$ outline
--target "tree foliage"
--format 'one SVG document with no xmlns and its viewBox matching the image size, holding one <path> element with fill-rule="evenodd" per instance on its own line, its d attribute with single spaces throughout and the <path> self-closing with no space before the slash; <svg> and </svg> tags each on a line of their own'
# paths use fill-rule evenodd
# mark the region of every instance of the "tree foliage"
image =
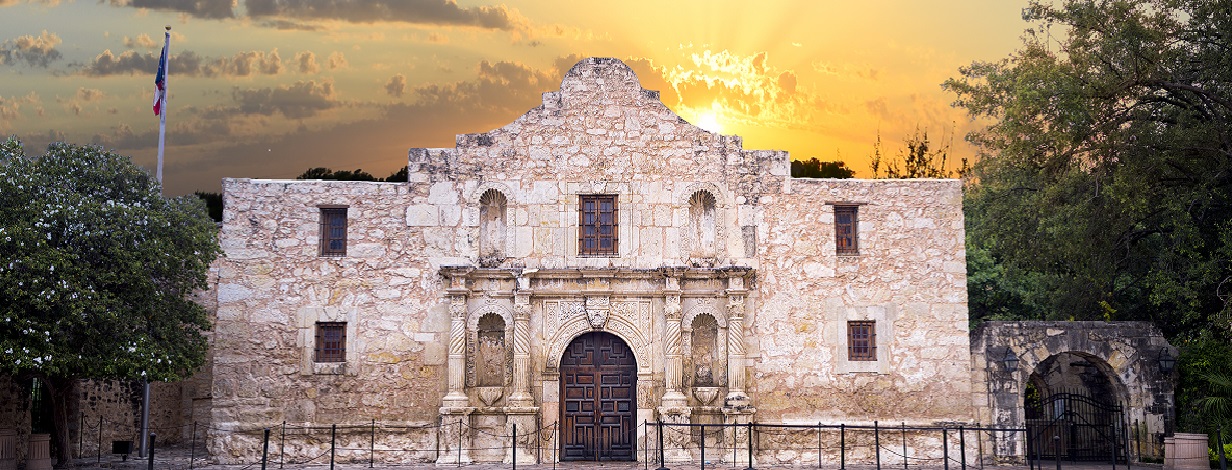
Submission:
<svg viewBox="0 0 1232 470">
<path fill-rule="evenodd" d="M 313 179 L 344 181 L 364 181 L 387 182 L 407 182 L 407 171 L 405 166 L 384 178 L 379 178 L 361 169 L 351 170 L 331 170 L 330 168 L 320 167 L 310 168 L 295 178 L 300 180 Z"/>
<path fill-rule="evenodd" d="M 1232 283 L 1232 32 L 1232 0 L 1067 0 L 1057 3 L 1032 2 L 1023 15 L 1035 25 L 1024 37 L 1023 47 L 1002 61 L 973 63 L 944 85 L 973 116 L 989 118 L 995 123 L 969 137 L 981 150 L 965 203 L 968 226 L 968 252 L 975 255 L 970 267 L 972 318 L 1152 320 L 1170 337 L 1189 337 L 1208 329 L 1228 332 Z"/>
<path fill-rule="evenodd" d="M 854 175 L 854 171 L 846 167 L 845 161 L 820 161 L 815 156 L 806 161 L 791 160 L 791 176 L 796 177 L 819 178 L 852 178 Z"/>
<path fill-rule="evenodd" d="M 945 142 L 939 147 L 932 144 L 929 139 L 927 129 L 922 130 L 917 127 L 913 134 L 904 140 L 905 149 L 901 150 L 896 157 L 886 160 L 883 154 L 880 132 L 878 132 L 870 165 L 874 178 L 944 178 L 963 177 L 969 170 L 968 158 L 963 157 L 957 170 L 947 169 L 947 161 L 952 146 L 950 141 Z"/>
<path fill-rule="evenodd" d="M 0 373 L 21 377 L 44 377 L 51 386 L 56 409 L 57 447 L 64 451 L 67 426 L 64 397 L 72 378 L 97 378 L 171 380 L 184 378 L 204 361 L 207 345 L 203 332 L 210 327 L 205 309 L 192 300 L 192 293 L 206 287 L 207 268 L 220 251 L 214 224 L 206 214 L 205 205 L 196 197 L 163 198 L 157 181 L 127 158 L 95 148 L 53 143 L 41 158 L 26 157 L 18 141 L 9 138 L 0 149 Z"/>
</svg>

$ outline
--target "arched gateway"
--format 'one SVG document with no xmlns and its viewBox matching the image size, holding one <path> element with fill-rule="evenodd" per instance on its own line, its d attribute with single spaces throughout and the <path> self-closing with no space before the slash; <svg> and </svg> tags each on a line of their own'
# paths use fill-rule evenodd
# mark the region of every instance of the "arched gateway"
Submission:
<svg viewBox="0 0 1232 470">
<path fill-rule="evenodd" d="M 571 342 L 562 355 L 560 365 L 561 460 L 635 460 L 635 425 L 637 365 L 633 352 L 623 340 L 613 334 L 602 332 L 591 332 L 580 335 Z"/>
</svg>

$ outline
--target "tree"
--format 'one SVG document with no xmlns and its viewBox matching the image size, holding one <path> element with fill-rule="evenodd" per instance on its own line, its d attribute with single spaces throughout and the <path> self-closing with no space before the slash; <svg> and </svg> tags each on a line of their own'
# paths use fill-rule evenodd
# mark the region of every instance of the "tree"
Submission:
<svg viewBox="0 0 1232 470">
<path fill-rule="evenodd" d="M 204 333 L 210 326 L 205 309 L 191 300 L 193 292 L 205 288 L 208 266 L 220 252 L 215 225 L 206 214 L 205 205 L 195 196 L 163 198 L 157 181 L 127 158 L 95 147 L 53 143 L 40 158 L 27 158 L 17 140 L 9 138 L 0 149 L 0 372 L 17 377 L 37 377 L 48 385 L 53 405 L 53 442 L 61 465 L 70 459 L 67 406 L 74 380 L 82 378 L 172 380 L 184 378 L 204 362 L 207 345 Z"/>
<path fill-rule="evenodd" d="M 1020 49 L 1001 61 L 973 63 L 943 85 L 956 95 L 956 105 L 993 124 L 967 137 L 980 148 L 972 185 L 964 195 L 969 254 L 969 293 L 972 319 L 991 318 L 1110 320 L 1148 320 L 1157 324 L 1187 359 L 1178 363 L 1181 379 L 1177 397 L 1182 427 L 1211 427 L 1210 414 L 1230 391 L 1219 375 L 1227 376 L 1229 328 L 1232 317 L 1232 33 L 1232 0 L 1063 0 L 1059 2 L 1033 1 L 1023 14 L 1032 24 Z"/>
<path fill-rule="evenodd" d="M 959 169 L 955 171 L 946 168 L 948 156 L 951 149 L 951 142 L 946 142 L 939 148 L 935 148 L 931 145 L 926 128 L 922 132 L 918 126 L 912 135 L 905 139 L 905 151 L 900 151 L 897 158 L 887 161 L 883 160 L 880 132 L 878 132 L 870 165 L 874 178 L 944 178 L 963 177 L 969 170 L 969 163 L 966 157 L 962 158 Z M 886 166 L 884 177 L 881 172 L 882 164 Z"/>
<path fill-rule="evenodd" d="M 791 160 L 791 176 L 796 177 L 819 178 L 852 178 L 854 175 L 854 171 L 846 167 L 845 161 L 819 161 L 815 156 L 806 161 Z"/>
<path fill-rule="evenodd" d="M 201 199 L 202 199 L 206 206 L 208 215 L 216 222 L 222 222 L 223 204 L 222 193 L 196 191 L 193 195 Z"/>
<path fill-rule="evenodd" d="M 345 181 L 380 181 L 375 176 L 360 169 L 352 170 L 354 171 L 342 170 L 334 171 L 328 168 L 321 167 L 318 167 L 307 170 L 295 178 L 300 180 L 315 179 Z"/>
<path fill-rule="evenodd" d="M 1018 313 L 1025 318 L 1134 319 L 1155 321 L 1172 338 L 1214 328 L 1227 332 L 1232 278 L 1232 82 L 1232 0 L 1067 0 L 1057 5 L 1034 1 L 1023 14 L 1038 25 L 1024 37 L 1024 46 L 1004 61 L 974 63 L 944 85 L 973 116 L 991 118 L 995 123 L 969 137 L 981 149 L 975 175 L 979 182 L 966 196 L 969 246 L 988 251 L 994 263 L 1033 281 L 1024 284 L 1040 302 Z"/>
</svg>

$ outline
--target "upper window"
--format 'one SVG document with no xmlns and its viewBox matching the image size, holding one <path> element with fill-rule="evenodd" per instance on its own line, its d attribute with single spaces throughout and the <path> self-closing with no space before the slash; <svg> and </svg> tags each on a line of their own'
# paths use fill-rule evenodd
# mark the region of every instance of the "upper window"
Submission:
<svg viewBox="0 0 1232 470">
<path fill-rule="evenodd" d="M 858 206 L 834 206 L 836 234 L 836 253 L 840 255 L 854 255 L 859 254 L 858 233 Z"/>
<path fill-rule="evenodd" d="M 614 255 L 618 254 L 617 196 L 613 195 L 582 195 L 580 200 L 579 221 L 579 255 Z"/>
<path fill-rule="evenodd" d="M 875 321 L 848 321 L 848 360 L 857 361 L 877 361 L 876 346 Z"/>
<path fill-rule="evenodd" d="M 321 208 L 321 223 L 320 250 L 321 256 L 346 256 L 347 238 L 347 208 Z"/>
<path fill-rule="evenodd" d="M 346 350 L 346 322 L 316 322 L 314 362 L 345 362 Z"/>
</svg>

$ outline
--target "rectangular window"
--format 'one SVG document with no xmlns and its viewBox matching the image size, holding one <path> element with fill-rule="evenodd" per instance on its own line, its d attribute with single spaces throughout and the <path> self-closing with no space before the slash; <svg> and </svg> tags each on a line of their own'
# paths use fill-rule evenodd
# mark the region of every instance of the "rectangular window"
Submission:
<svg viewBox="0 0 1232 470">
<path fill-rule="evenodd" d="M 314 362 L 345 362 L 346 348 L 346 322 L 317 322 L 316 326 Z"/>
<path fill-rule="evenodd" d="M 615 195 L 581 195 L 579 215 L 579 255 L 618 255 L 618 218 L 617 199 Z"/>
<path fill-rule="evenodd" d="M 848 321 L 848 360 L 855 361 L 876 361 L 876 344 L 875 321 Z"/>
<path fill-rule="evenodd" d="M 858 206 L 834 206 L 836 234 L 836 252 L 840 255 L 855 255 L 859 254 L 858 245 L 858 231 L 857 233 L 858 221 L 857 212 Z"/>
<path fill-rule="evenodd" d="M 347 238 L 347 208 L 321 208 L 321 243 L 320 250 L 321 256 L 346 256 Z"/>
</svg>

